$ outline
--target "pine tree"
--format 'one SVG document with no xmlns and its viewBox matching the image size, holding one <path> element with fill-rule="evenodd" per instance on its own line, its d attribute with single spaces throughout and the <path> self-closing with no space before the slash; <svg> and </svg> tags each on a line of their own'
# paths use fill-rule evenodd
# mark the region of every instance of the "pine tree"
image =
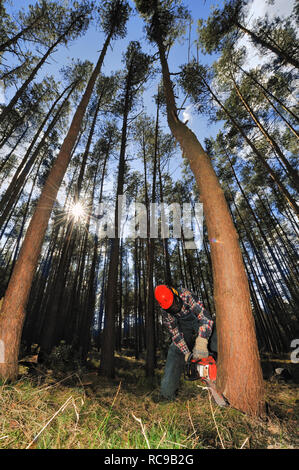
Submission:
<svg viewBox="0 0 299 470">
<path fill-rule="evenodd" d="M 212 243 L 211 250 L 217 323 L 219 356 L 219 371 L 217 379 L 217 387 L 228 399 L 232 405 L 255 416 L 264 412 L 263 384 L 253 318 L 251 309 L 249 288 L 236 231 L 233 225 L 231 217 L 223 192 L 208 156 L 192 131 L 178 119 L 176 105 L 166 57 L 165 45 L 174 39 L 170 34 L 174 29 L 177 17 L 182 18 L 182 8 L 164 8 L 165 2 L 154 1 L 150 2 L 136 1 L 139 11 L 146 17 L 148 36 L 158 47 L 162 70 L 164 89 L 167 105 L 167 117 L 169 126 L 174 136 L 179 142 L 189 162 L 197 183 L 203 207 L 210 240 L 218 240 L 222 243 Z M 242 357 L 242 361 L 234 362 L 235 354 Z M 224 339 L 230 337 L 230 342 Z"/>
<path fill-rule="evenodd" d="M 107 36 L 97 63 L 94 69 L 80 103 L 75 113 L 68 131 L 55 162 L 51 169 L 26 233 L 23 244 L 2 304 L 0 315 L 0 336 L 4 349 L 4 356 L 3 361 L 0 365 L 0 374 L 2 378 L 15 380 L 18 372 L 18 355 L 22 329 L 25 315 L 25 310 L 34 274 L 37 264 L 44 236 L 55 199 L 62 180 L 70 160 L 72 148 L 75 144 L 85 112 L 104 59 L 110 41 L 118 37 L 123 37 L 125 33 L 125 25 L 129 12 L 127 4 L 120 0 L 113 0 L 102 13 L 102 27 Z"/>
</svg>

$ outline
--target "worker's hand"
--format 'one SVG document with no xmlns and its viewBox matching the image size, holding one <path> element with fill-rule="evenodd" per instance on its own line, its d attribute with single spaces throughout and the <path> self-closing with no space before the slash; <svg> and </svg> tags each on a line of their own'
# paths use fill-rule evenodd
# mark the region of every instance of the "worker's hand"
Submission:
<svg viewBox="0 0 299 470">
<path fill-rule="evenodd" d="M 209 353 L 207 345 L 208 345 L 208 340 L 199 336 L 196 339 L 194 348 L 193 349 L 193 354 L 192 354 L 194 359 L 199 359 L 204 358 L 209 356 Z"/>
</svg>

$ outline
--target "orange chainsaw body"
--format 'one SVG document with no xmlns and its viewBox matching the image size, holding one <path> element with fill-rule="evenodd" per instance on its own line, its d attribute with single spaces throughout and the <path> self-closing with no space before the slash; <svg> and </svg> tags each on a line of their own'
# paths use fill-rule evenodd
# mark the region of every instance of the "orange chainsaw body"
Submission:
<svg viewBox="0 0 299 470">
<path fill-rule="evenodd" d="M 217 366 L 215 361 L 212 356 L 208 356 L 207 358 L 195 359 L 191 357 L 187 363 L 186 370 L 186 379 L 191 380 L 206 379 L 214 382 L 216 381 L 217 373 Z"/>
<path fill-rule="evenodd" d="M 196 362 L 197 366 L 197 370 L 199 374 L 199 377 L 202 378 L 208 379 L 214 382 L 216 381 L 217 373 L 217 366 L 215 361 L 213 357 L 211 356 L 206 357 L 208 358 L 203 358 L 199 360 L 193 360 Z M 192 359 L 191 362 L 193 361 Z"/>
</svg>

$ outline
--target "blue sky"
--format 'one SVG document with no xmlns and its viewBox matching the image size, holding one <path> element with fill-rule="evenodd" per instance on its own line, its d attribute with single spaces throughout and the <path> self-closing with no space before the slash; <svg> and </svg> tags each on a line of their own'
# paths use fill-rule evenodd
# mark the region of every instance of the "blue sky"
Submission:
<svg viewBox="0 0 299 470">
<path fill-rule="evenodd" d="M 68 48 L 62 46 L 50 57 L 37 79 L 41 80 L 45 74 L 57 76 L 57 81 L 61 79 L 59 71 L 61 67 L 71 63 L 72 59 L 88 60 L 95 64 L 97 60 L 105 38 L 93 22 L 85 35 L 72 42 Z M 114 41 L 111 45 L 106 56 L 102 72 L 106 75 L 123 69 L 122 57 L 130 40 L 139 40 L 145 52 L 153 53 L 157 50 L 146 41 L 142 21 L 137 14 L 131 16 L 127 26 L 128 33 L 125 39 Z M 270 5 L 267 0 L 253 0 L 249 6 L 248 22 L 249 26 L 256 17 L 263 16 L 267 13 L 271 16 L 275 14 L 282 16 L 290 14 L 295 0 L 276 0 L 274 7 Z M 205 137 L 215 137 L 222 123 L 214 125 L 209 124 L 206 116 L 200 115 L 191 108 L 187 107 L 185 116 L 179 115 L 183 118 L 189 118 L 188 126 L 194 131 L 202 145 Z M 191 30 L 191 57 L 196 55 L 195 45 L 197 21 L 200 18 L 205 19 L 210 15 L 212 6 L 216 5 L 216 0 L 185 0 L 184 4 L 188 7 L 194 20 Z M 188 58 L 188 36 L 183 40 L 179 40 L 171 49 L 168 60 L 170 71 L 175 72 L 179 71 L 179 66 L 187 62 Z M 157 84 L 160 79 L 160 75 L 154 80 L 150 81 L 147 85 L 143 98 L 146 113 L 155 118 L 155 107 L 153 101 L 153 96 L 157 90 Z M 36 0 L 6 0 L 4 3 L 8 12 L 12 15 L 22 8 L 27 9 L 30 3 L 34 4 Z M 263 59 L 255 48 L 244 37 L 243 42 L 248 48 L 248 57 L 247 66 L 251 67 L 261 63 Z M 180 171 L 182 163 L 181 152 L 178 146 L 176 154 L 171 161 L 168 169 L 170 174 L 174 178 L 180 178 Z M 105 193 L 110 195 L 117 174 L 116 169 L 117 161 L 111 164 L 105 183 Z M 211 64 L 216 57 L 204 56 L 199 51 L 199 60 L 203 63 Z M 65 196 L 65 189 L 62 185 L 58 195 L 58 200 L 63 204 Z M 161 126 L 166 134 L 170 132 L 165 117 L 161 122 Z M 133 170 L 137 169 L 142 172 L 142 164 L 136 160 L 131 166 Z M 10 89 L 4 94 L 7 103 L 16 90 Z M 127 149 L 130 157 L 134 156 L 134 148 L 131 144 Z M 222 8 L 224 0 L 218 0 L 217 5 Z M 183 99 L 181 95 L 176 105 L 181 105 Z M 0 101 L 3 101 L 3 97 L 0 90 Z M 69 0 L 56 0 L 63 3 Z M 132 7 L 134 7 L 134 2 L 129 0 Z M 0 152 L 5 155 L 5 148 Z"/>
<path fill-rule="evenodd" d="M 85 35 L 72 42 L 68 48 L 60 47 L 43 68 L 41 74 L 54 74 L 59 81 L 59 69 L 74 59 L 88 60 L 95 64 L 104 40 L 104 36 L 93 21 Z M 131 15 L 127 28 L 128 32 L 125 39 L 112 42 L 107 54 L 102 72 L 107 75 L 123 68 L 122 57 L 130 40 L 136 40 L 140 41 L 145 52 L 156 52 L 155 48 L 146 41 L 142 20 L 137 13 Z M 193 21 L 191 32 L 191 57 L 196 55 L 195 45 L 197 21 L 199 18 L 206 19 L 211 12 L 212 7 L 219 6 L 220 9 L 224 5 L 224 0 L 185 0 L 184 3 L 190 11 Z M 252 0 L 249 6 L 248 20 L 252 21 L 258 16 L 264 16 L 266 12 L 271 15 L 276 14 L 283 16 L 291 12 L 295 0 L 276 0 L 272 7 L 267 0 Z M 188 33 L 184 40 L 177 41 L 170 53 L 168 61 L 171 72 L 177 72 L 180 66 L 188 61 Z M 207 123 L 207 119 L 192 113 L 188 113 L 189 125 L 201 141 L 208 135 L 215 132 L 219 126 L 212 126 Z M 144 103 L 147 113 L 154 115 L 154 110 L 152 96 L 156 93 L 157 81 L 160 77 L 151 82 L 147 85 L 144 95 Z M 34 4 L 36 0 L 5 0 L 6 10 L 13 15 L 20 9 L 28 10 L 28 4 Z M 261 59 L 256 49 L 251 47 L 250 62 L 258 64 Z M 199 51 L 199 60 L 203 63 L 212 63 L 215 57 L 202 55 Z M 14 91 L 14 90 L 7 90 L 5 94 L 6 102 Z M 57 0 L 57 3 L 68 4 L 71 0 Z M 130 5 L 134 10 L 134 0 L 129 0 Z M 248 47 L 248 42 L 245 37 L 243 41 Z M 179 99 L 177 105 L 181 104 Z"/>
<path fill-rule="evenodd" d="M 60 47 L 55 54 L 52 55 L 46 66 L 42 70 L 41 74 L 45 73 L 54 74 L 59 80 L 59 69 L 67 63 L 70 63 L 72 58 L 96 62 L 104 40 L 104 36 L 93 21 L 85 35 L 72 42 L 68 48 Z M 126 49 L 129 41 L 134 40 L 140 41 L 145 52 L 156 52 L 153 46 L 147 43 L 143 29 L 143 21 L 136 13 L 131 15 L 127 28 L 128 33 L 125 39 L 112 42 L 107 54 L 102 72 L 107 75 L 111 72 L 123 69 L 122 56 Z M 216 4 L 214 0 L 190 0 L 185 2 L 190 11 L 194 21 L 191 32 L 191 44 L 196 38 L 197 19 L 201 18 L 208 18 L 211 6 Z M 180 40 L 175 45 L 171 51 L 169 57 L 169 65 L 172 72 L 176 72 L 181 64 L 186 63 L 188 59 L 188 41 L 186 37 L 184 42 Z M 29 4 L 34 2 L 34 0 L 6 0 L 5 4 L 8 12 L 14 16 L 14 13 L 21 9 L 27 10 Z M 152 106 L 152 97 L 156 92 L 156 85 L 157 81 L 152 81 L 147 87 L 146 93 L 144 95 L 144 104 L 149 113 L 154 113 Z M 204 62 L 209 63 L 213 61 L 212 57 L 200 55 L 200 59 Z M 7 90 L 5 96 L 7 101 L 13 90 Z M 191 48 L 191 54 L 197 55 L 195 46 Z M 129 3 L 134 9 L 134 2 L 130 0 Z M 60 0 L 61 3 L 65 3 L 69 0 Z M 222 0 L 217 3 L 221 6 L 223 2 Z M 199 132 L 203 136 L 206 132 Z M 202 126 L 206 127 L 204 121 Z"/>
<path fill-rule="evenodd" d="M 105 38 L 97 26 L 94 20 L 85 35 L 70 43 L 68 48 L 62 46 L 52 55 L 37 77 L 41 79 L 46 74 L 54 75 L 60 81 L 60 68 L 75 59 L 88 60 L 95 64 L 97 60 Z M 142 45 L 144 52 L 151 53 L 157 52 L 155 47 L 147 42 L 143 29 L 144 24 L 138 13 L 133 11 L 127 25 L 127 36 L 122 40 L 116 40 L 112 42 L 106 55 L 102 72 L 106 75 L 123 69 L 122 57 L 130 40 L 138 40 Z M 211 11 L 211 6 L 215 4 L 215 0 L 189 0 L 184 3 L 190 11 L 193 19 L 190 38 L 191 45 L 196 38 L 197 19 L 202 18 L 207 18 Z M 220 126 L 219 124 L 212 126 L 207 123 L 206 117 L 194 113 L 194 115 L 189 114 L 185 116 L 181 115 L 184 120 L 189 118 L 189 125 L 202 143 L 205 137 L 216 133 Z M 177 72 L 180 66 L 188 61 L 188 30 L 185 39 L 176 42 L 169 55 L 169 67 L 172 72 Z M 143 101 L 145 111 L 148 115 L 155 116 L 155 108 L 153 97 L 157 91 L 157 84 L 161 78 L 159 74 L 155 79 L 150 81 L 146 86 Z M 6 0 L 5 5 L 8 12 L 14 17 L 20 9 L 27 10 L 29 4 L 34 4 L 36 0 Z M 173 177 L 179 177 L 182 160 L 180 151 L 178 149 L 178 156 L 170 162 L 169 171 Z M 161 126 L 166 134 L 170 132 L 165 118 L 161 117 Z M 204 56 L 199 53 L 200 60 L 206 63 L 211 63 L 214 59 L 209 56 Z M 14 89 L 8 89 L 5 94 L 5 99 L 7 103 L 15 91 Z M 128 146 L 128 152 L 130 156 L 134 153 L 134 148 Z M 191 49 L 191 55 L 196 56 L 196 48 L 194 45 Z M 178 107 L 182 102 L 184 97 L 182 96 L 177 101 Z M 134 0 L 129 0 L 131 7 L 135 9 Z M 132 167 L 139 169 L 139 165 L 137 161 Z M 64 4 L 69 0 L 56 0 Z M 112 177 L 108 188 L 114 183 Z M 222 5 L 224 0 L 220 0 L 217 4 Z M 136 109 L 136 114 L 141 110 Z"/>
</svg>

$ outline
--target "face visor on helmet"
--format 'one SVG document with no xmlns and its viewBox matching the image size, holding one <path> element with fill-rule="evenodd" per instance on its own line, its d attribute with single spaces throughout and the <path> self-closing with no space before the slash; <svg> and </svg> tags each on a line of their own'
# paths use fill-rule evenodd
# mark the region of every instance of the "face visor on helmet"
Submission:
<svg viewBox="0 0 299 470">
<path fill-rule="evenodd" d="M 182 301 L 179 296 L 178 292 L 173 288 L 165 285 L 161 285 L 156 287 L 155 292 L 155 297 L 162 309 L 166 311 L 171 314 L 178 314 L 182 307 Z"/>
</svg>

